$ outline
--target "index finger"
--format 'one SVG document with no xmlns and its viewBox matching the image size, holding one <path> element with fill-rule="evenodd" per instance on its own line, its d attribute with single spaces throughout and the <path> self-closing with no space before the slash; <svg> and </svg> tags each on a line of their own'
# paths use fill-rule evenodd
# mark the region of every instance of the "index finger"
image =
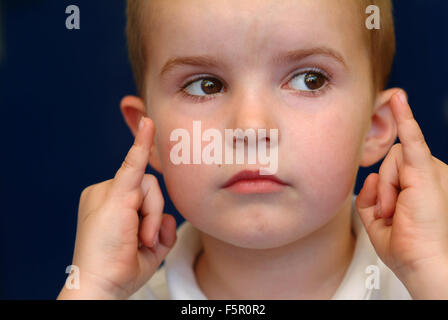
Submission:
<svg viewBox="0 0 448 320">
<path fill-rule="evenodd" d="M 391 108 L 397 124 L 398 136 L 402 145 L 403 161 L 413 167 L 420 168 L 428 164 L 432 157 L 430 150 L 425 140 L 422 132 L 418 124 L 413 115 L 407 100 L 406 96 L 403 91 L 400 91 L 391 98 Z"/>
<path fill-rule="evenodd" d="M 113 180 L 112 190 L 119 192 L 125 192 L 140 189 L 143 177 L 148 163 L 154 135 L 154 125 L 151 119 L 147 117 L 142 117 L 139 124 L 139 129 L 137 133 L 133 144 L 116 174 Z"/>
</svg>

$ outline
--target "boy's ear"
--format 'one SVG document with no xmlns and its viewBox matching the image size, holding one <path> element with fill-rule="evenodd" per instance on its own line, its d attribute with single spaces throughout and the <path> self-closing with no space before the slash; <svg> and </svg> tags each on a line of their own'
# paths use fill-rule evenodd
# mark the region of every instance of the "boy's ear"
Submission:
<svg viewBox="0 0 448 320">
<path fill-rule="evenodd" d="M 141 117 L 145 116 L 147 117 L 146 107 L 144 102 L 140 97 L 134 96 L 129 95 L 122 98 L 120 105 L 120 109 L 124 119 L 126 123 L 130 129 L 134 137 L 138 131 L 138 127 Z M 161 164 L 159 155 L 153 141 L 152 147 L 151 148 L 150 159 L 149 161 L 152 168 L 161 173 Z"/>
<path fill-rule="evenodd" d="M 397 88 L 393 88 L 381 92 L 377 95 L 373 111 L 371 117 L 371 125 L 364 142 L 360 163 L 360 166 L 364 167 L 368 167 L 380 161 L 387 153 L 396 140 L 397 136 L 397 127 L 391 108 L 390 103 L 392 96 L 402 89 Z"/>
</svg>

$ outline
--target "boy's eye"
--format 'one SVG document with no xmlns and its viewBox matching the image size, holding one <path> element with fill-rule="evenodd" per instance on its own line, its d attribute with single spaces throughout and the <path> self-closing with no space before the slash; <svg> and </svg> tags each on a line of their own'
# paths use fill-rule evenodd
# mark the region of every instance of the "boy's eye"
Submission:
<svg viewBox="0 0 448 320">
<path fill-rule="evenodd" d="M 218 79 L 212 78 L 208 77 L 210 78 L 203 78 L 196 80 L 194 80 L 185 86 L 184 89 L 188 94 L 195 96 L 202 96 L 215 94 L 221 92 L 223 85 Z"/>
<path fill-rule="evenodd" d="M 221 92 L 224 86 L 220 80 L 212 77 L 202 77 L 191 81 L 182 87 L 183 94 L 196 100 L 201 101 L 208 97 Z M 296 75 L 289 81 L 294 89 L 301 91 L 316 92 L 326 86 L 328 82 L 328 77 L 319 71 L 305 71 Z"/>
<path fill-rule="evenodd" d="M 299 74 L 293 77 L 291 81 L 292 86 L 296 89 L 302 91 L 316 91 L 322 88 L 326 85 L 328 80 L 326 76 L 319 72 L 315 71 L 308 71 Z"/>
</svg>

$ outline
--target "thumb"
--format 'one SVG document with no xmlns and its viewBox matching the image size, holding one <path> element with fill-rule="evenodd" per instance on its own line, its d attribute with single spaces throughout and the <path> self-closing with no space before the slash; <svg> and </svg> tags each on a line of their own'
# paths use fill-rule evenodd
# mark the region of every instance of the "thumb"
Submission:
<svg viewBox="0 0 448 320">
<path fill-rule="evenodd" d="M 176 230 L 176 220 L 172 215 L 164 213 L 163 215 L 158 237 L 158 243 L 155 248 L 149 248 L 143 245 L 139 250 L 139 259 L 140 264 L 143 274 L 144 274 L 150 277 L 156 272 L 159 266 L 165 258 L 174 245 L 177 239 Z"/>
<path fill-rule="evenodd" d="M 164 213 L 162 218 L 161 227 L 159 231 L 159 237 L 158 244 L 155 249 L 155 253 L 159 259 L 161 263 L 165 257 L 174 245 L 177 239 L 176 230 L 176 221 L 174 217 L 170 214 Z"/>
<path fill-rule="evenodd" d="M 375 219 L 374 213 L 377 202 L 378 192 L 377 192 L 379 181 L 379 175 L 376 173 L 371 173 L 366 179 L 362 188 L 360 192 L 356 198 L 356 202 L 357 210 L 364 225 L 367 230 L 368 228 Z"/>
<path fill-rule="evenodd" d="M 380 258 L 387 249 L 390 238 L 391 227 L 388 224 L 387 219 L 376 219 L 375 214 L 377 204 L 379 176 L 377 173 L 372 173 L 367 177 L 361 190 L 356 199 L 356 204 L 357 210 L 371 242 Z"/>
</svg>

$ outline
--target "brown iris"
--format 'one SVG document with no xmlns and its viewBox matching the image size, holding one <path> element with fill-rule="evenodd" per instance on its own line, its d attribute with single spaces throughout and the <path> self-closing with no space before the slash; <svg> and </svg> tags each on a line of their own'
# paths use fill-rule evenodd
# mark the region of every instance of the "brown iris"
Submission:
<svg viewBox="0 0 448 320">
<path fill-rule="evenodd" d="M 307 87 L 311 90 L 316 90 L 324 86 L 326 79 L 322 74 L 315 72 L 307 72 L 304 80 Z"/>
<path fill-rule="evenodd" d="M 201 81 L 201 88 L 205 93 L 210 94 L 218 93 L 220 92 L 222 88 L 222 84 L 218 81 L 215 80 L 217 79 L 208 78 L 206 78 Z"/>
</svg>

